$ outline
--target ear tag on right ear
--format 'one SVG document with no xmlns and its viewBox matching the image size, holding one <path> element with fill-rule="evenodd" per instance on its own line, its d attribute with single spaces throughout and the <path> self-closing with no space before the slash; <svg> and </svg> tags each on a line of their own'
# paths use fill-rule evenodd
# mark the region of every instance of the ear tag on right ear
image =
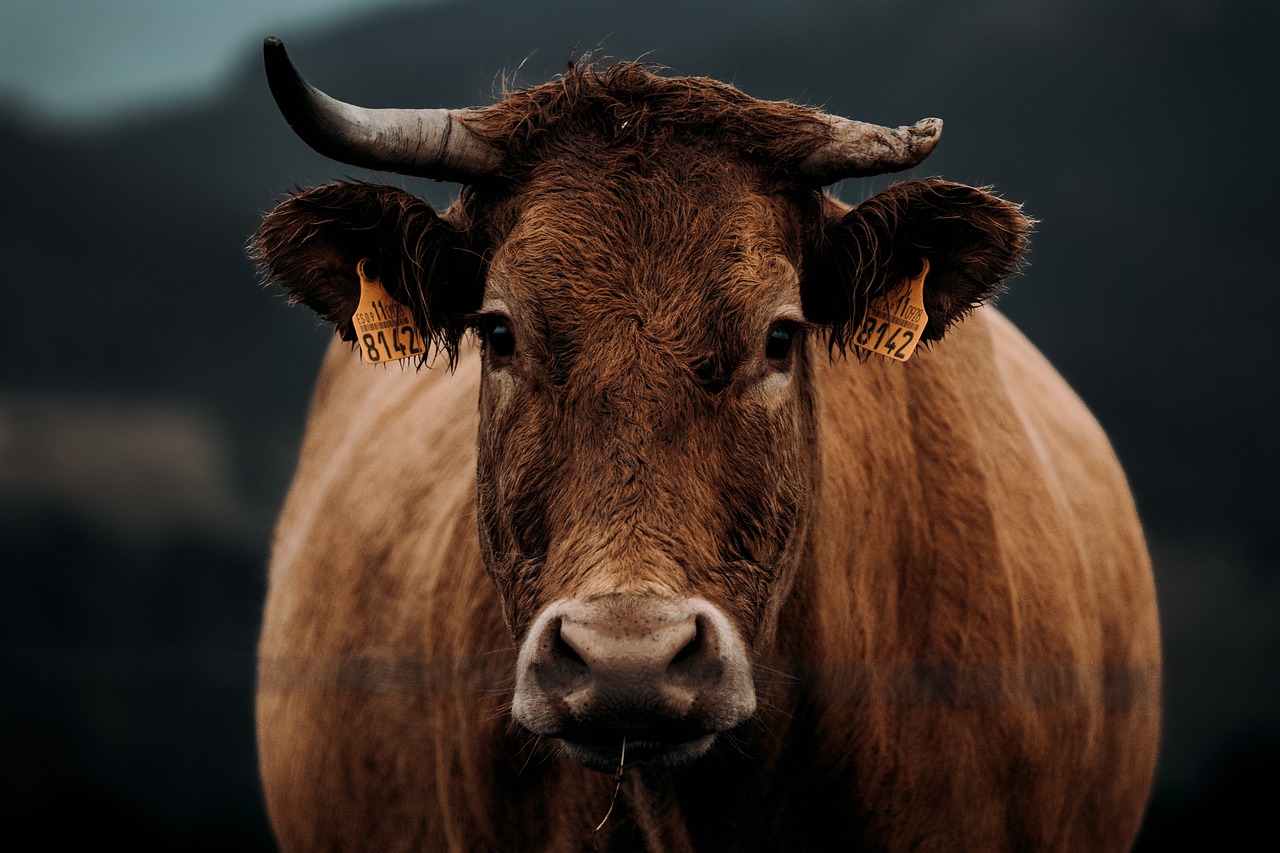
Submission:
<svg viewBox="0 0 1280 853">
<path fill-rule="evenodd" d="M 363 361 L 368 364 L 384 363 L 423 354 L 425 350 L 425 343 L 410 311 L 405 305 L 392 298 L 379 278 L 369 278 L 366 273 L 367 258 L 356 265 L 361 287 L 360 302 L 351 320 L 362 352 Z"/>
<path fill-rule="evenodd" d="M 927 324 L 927 316 L 923 303 L 924 282 L 930 267 L 928 259 L 922 259 L 922 269 L 916 276 L 905 281 L 891 292 L 872 303 L 852 342 L 857 346 L 871 352 L 905 362 L 913 353 Z"/>
</svg>

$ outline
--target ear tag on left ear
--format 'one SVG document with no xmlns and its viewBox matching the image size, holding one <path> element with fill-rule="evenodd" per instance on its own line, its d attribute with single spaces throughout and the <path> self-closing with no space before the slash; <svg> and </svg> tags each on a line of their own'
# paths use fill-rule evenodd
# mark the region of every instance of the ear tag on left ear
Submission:
<svg viewBox="0 0 1280 853">
<path fill-rule="evenodd" d="M 852 341 L 856 346 L 871 352 L 905 362 L 913 353 L 927 324 L 927 316 L 923 303 L 924 283 L 930 267 L 927 259 L 922 259 L 922 269 L 916 276 L 905 281 L 887 295 L 873 302 Z"/>
<path fill-rule="evenodd" d="M 369 259 L 363 259 L 356 265 L 361 287 L 360 302 L 351 320 L 362 352 L 363 361 L 368 364 L 384 363 L 423 354 L 425 350 L 425 343 L 409 309 L 391 296 L 379 278 L 368 278 L 366 268 Z"/>
</svg>

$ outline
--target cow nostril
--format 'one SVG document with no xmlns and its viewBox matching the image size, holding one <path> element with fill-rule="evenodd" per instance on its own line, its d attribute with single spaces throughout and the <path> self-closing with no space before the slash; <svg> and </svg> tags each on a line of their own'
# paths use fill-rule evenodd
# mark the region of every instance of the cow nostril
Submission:
<svg viewBox="0 0 1280 853">
<path fill-rule="evenodd" d="M 543 629 L 538 646 L 538 652 L 530 665 L 542 689 L 554 694 L 561 695 L 579 688 L 590 679 L 590 664 L 567 634 L 568 624 L 557 618 Z"/>
<path fill-rule="evenodd" d="M 575 647 L 565 636 L 561 626 L 551 632 L 551 657 L 571 666 L 585 670 L 589 668 L 588 663 Z"/>
<path fill-rule="evenodd" d="M 725 662 L 722 658 L 720 641 L 714 624 L 699 615 L 695 620 L 692 634 L 670 659 L 666 669 L 666 680 L 669 685 L 698 693 L 716 689 L 725 677 Z"/>
<path fill-rule="evenodd" d="M 678 650 L 669 663 L 669 668 L 677 668 L 690 659 L 696 656 L 704 644 L 702 626 L 697 624 L 694 634 L 685 645 Z"/>
</svg>

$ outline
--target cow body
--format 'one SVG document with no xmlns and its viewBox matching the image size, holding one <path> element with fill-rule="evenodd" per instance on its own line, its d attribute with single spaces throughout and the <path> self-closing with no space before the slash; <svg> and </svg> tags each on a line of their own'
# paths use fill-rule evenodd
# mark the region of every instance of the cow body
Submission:
<svg viewBox="0 0 1280 853">
<path fill-rule="evenodd" d="M 264 783 L 275 829 L 285 849 L 824 850 L 834 835 L 854 849 L 1125 849 L 1136 835 L 1150 785 L 1158 733 L 1159 648 L 1150 565 L 1125 479 L 1099 426 L 1051 367 L 994 308 L 973 311 L 1015 263 L 1027 222 L 1013 207 L 979 191 L 934 181 L 904 184 L 851 210 L 704 140 L 685 120 L 636 126 L 663 101 L 647 88 L 638 112 L 609 81 L 607 118 L 529 133 L 516 170 L 470 191 L 441 219 L 400 191 L 342 184 L 302 194 L 271 214 L 254 248 L 269 273 L 348 336 L 354 262 L 368 256 L 456 362 L 455 369 L 369 368 L 344 344 L 331 348 L 315 395 L 298 471 L 277 529 L 260 654 L 259 739 Z M 931 324 L 910 362 L 839 357 L 870 306 L 921 266 Z M 578 112 L 598 90 L 579 89 L 569 101 Z M 451 317 L 478 327 L 482 348 Z M 510 121 L 522 129 L 552 107 Z"/>
</svg>

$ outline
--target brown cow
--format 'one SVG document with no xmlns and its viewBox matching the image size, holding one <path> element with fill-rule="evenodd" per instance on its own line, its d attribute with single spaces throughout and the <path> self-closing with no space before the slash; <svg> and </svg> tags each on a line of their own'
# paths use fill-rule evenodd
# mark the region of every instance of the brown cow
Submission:
<svg viewBox="0 0 1280 853">
<path fill-rule="evenodd" d="M 324 185 L 286 199 L 265 220 L 251 247 L 265 274 L 332 324 L 370 360 L 409 352 L 419 328 L 452 369 L 372 368 L 341 342 L 329 351 L 316 392 L 301 461 L 277 530 L 261 647 L 258 716 L 261 765 L 273 825 L 285 850 L 443 850 L 1120 850 L 1133 843 L 1149 793 L 1159 728 L 1160 657 L 1151 568 L 1126 482 L 1102 430 L 1053 369 L 987 301 L 1020 261 L 1030 220 L 990 192 L 932 179 L 902 182 L 849 209 L 821 192 L 832 180 L 910 168 L 935 145 L 939 121 L 891 131 L 784 103 L 760 102 L 714 80 L 661 78 L 634 64 L 583 67 L 477 112 L 366 110 L 329 99 L 298 78 L 278 41 L 267 41 L 268 74 L 282 112 L 310 145 L 347 163 L 463 182 L 460 198 L 442 215 L 399 188 L 355 183 Z M 387 341 L 352 326 L 355 313 L 386 314 Z M 386 289 L 375 312 L 356 305 L 378 277 Z M 916 308 L 895 304 L 921 287 Z M 925 343 L 904 362 L 909 337 Z"/>
</svg>

